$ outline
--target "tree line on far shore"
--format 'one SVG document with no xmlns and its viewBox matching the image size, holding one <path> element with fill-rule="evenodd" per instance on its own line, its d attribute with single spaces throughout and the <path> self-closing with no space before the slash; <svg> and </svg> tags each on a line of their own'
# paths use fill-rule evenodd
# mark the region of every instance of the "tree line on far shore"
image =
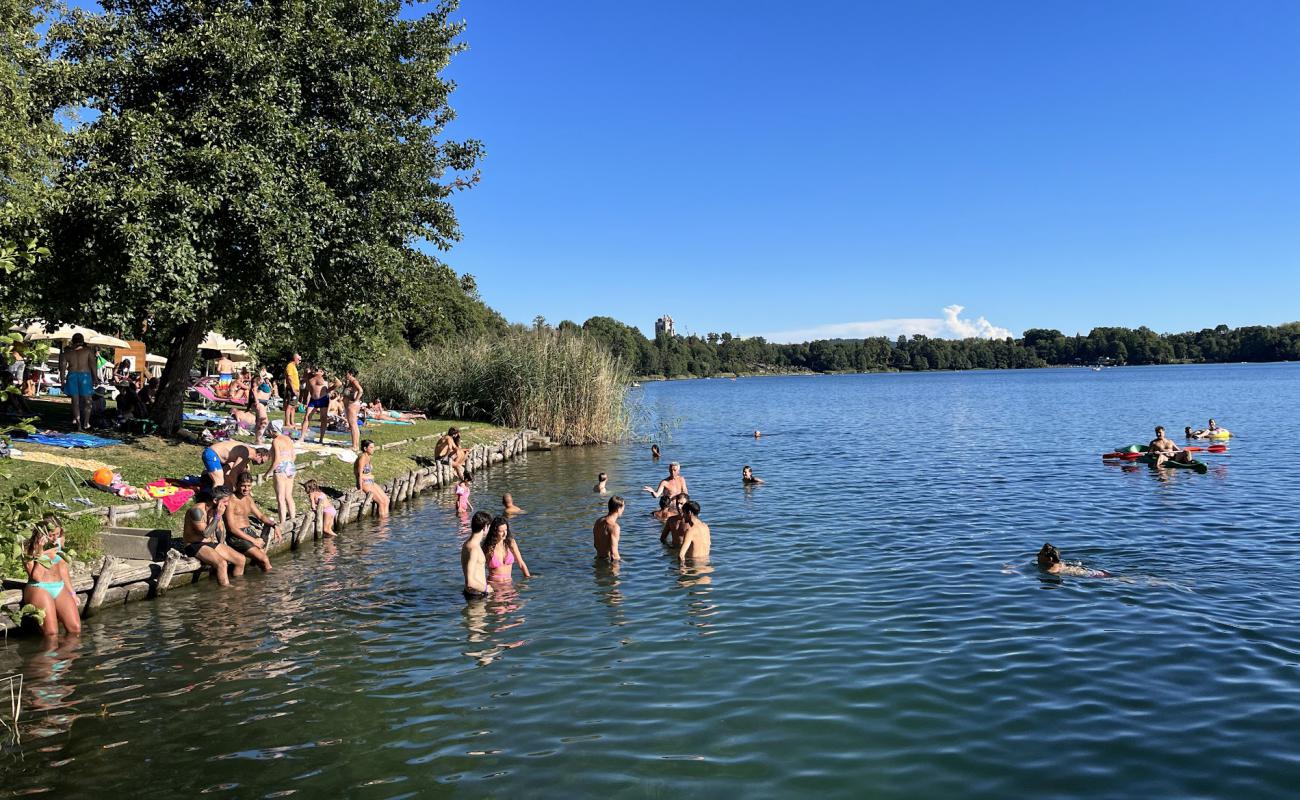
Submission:
<svg viewBox="0 0 1300 800">
<path fill-rule="evenodd" d="M 761 337 L 738 338 L 729 333 L 683 336 L 661 335 L 651 340 L 634 327 L 603 316 L 590 318 L 581 325 L 565 320 L 555 327 L 561 332 L 583 333 L 606 346 L 637 375 L 674 377 L 804 371 L 843 372 L 1005 369 L 1101 364 L 1231 363 L 1300 360 L 1300 323 L 1232 328 L 1223 325 L 1195 332 L 1160 334 L 1146 328 L 1103 327 L 1071 337 L 1052 329 L 1029 329 L 1021 338 L 948 340 L 918 335 L 913 337 L 820 340 L 796 344 L 769 343 Z"/>
</svg>

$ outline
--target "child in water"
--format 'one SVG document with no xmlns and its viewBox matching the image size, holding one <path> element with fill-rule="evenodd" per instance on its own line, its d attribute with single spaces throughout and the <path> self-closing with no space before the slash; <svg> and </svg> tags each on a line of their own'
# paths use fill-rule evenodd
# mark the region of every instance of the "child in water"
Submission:
<svg viewBox="0 0 1300 800">
<path fill-rule="evenodd" d="M 1062 560 L 1058 549 L 1050 543 L 1045 543 L 1037 556 L 1037 564 L 1040 569 L 1050 574 L 1070 575 L 1076 577 L 1091 577 L 1096 578 L 1111 577 L 1110 573 L 1103 570 L 1090 569 L 1079 565 L 1066 564 Z"/>
<path fill-rule="evenodd" d="M 470 472 L 466 470 L 456 485 L 455 492 L 457 499 L 457 508 L 459 513 L 466 513 L 474 508 L 470 502 L 470 494 L 472 486 L 472 476 Z"/>
<path fill-rule="evenodd" d="M 334 531 L 334 524 L 337 513 L 337 509 L 325 494 L 316 480 L 312 479 L 305 482 L 303 486 L 308 498 L 310 506 L 314 513 L 317 509 L 323 509 L 323 532 L 326 537 L 332 537 L 336 535 Z"/>
</svg>

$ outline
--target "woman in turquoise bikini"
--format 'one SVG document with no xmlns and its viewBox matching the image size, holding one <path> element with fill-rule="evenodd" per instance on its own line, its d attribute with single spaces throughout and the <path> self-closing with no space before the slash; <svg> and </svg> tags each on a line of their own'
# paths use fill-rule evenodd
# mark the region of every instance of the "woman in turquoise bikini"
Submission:
<svg viewBox="0 0 1300 800">
<path fill-rule="evenodd" d="M 374 500 L 377 510 L 377 516 L 382 519 L 388 517 L 389 499 L 385 492 L 375 481 L 371 461 L 375 448 L 374 442 L 368 439 L 360 441 L 360 453 L 354 463 L 354 470 L 357 489 Z"/>
<path fill-rule="evenodd" d="M 56 518 L 46 517 L 41 523 L 37 524 L 27 544 L 25 566 L 29 579 L 23 593 L 23 602 L 44 611 L 45 615 L 41 626 L 45 637 L 57 637 L 60 623 L 69 635 L 80 635 L 81 629 L 78 605 L 75 594 L 64 578 L 67 573 L 64 559 L 59 550 L 63 532 Z"/>
</svg>

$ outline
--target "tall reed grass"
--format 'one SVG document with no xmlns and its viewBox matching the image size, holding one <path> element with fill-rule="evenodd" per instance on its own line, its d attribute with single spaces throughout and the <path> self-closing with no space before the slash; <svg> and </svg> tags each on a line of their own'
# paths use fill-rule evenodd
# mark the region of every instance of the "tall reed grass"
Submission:
<svg viewBox="0 0 1300 800">
<path fill-rule="evenodd" d="M 504 335 L 396 351 L 374 362 L 361 376 L 368 393 L 395 407 L 419 409 L 443 416 L 486 420 L 505 427 L 535 429 L 565 444 L 588 444 L 616 441 L 629 435 L 631 417 L 625 401 L 632 378 L 631 371 L 602 345 L 581 334 L 513 329 Z"/>
</svg>

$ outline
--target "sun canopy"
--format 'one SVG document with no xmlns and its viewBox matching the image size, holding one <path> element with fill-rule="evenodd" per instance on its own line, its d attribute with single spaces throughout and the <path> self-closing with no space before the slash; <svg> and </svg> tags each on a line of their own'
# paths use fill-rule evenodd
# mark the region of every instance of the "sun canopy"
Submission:
<svg viewBox="0 0 1300 800">
<path fill-rule="evenodd" d="M 199 346 L 200 350 L 212 350 L 220 352 L 230 357 L 234 360 L 247 360 L 249 352 L 245 344 L 238 340 L 230 339 L 214 331 L 209 333 Z"/>
<path fill-rule="evenodd" d="M 11 331 L 22 333 L 24 339 L 31 341 L 41 340 L 70 341 L 77 333 L 81 333 L 86 343 L 95 346 L 122 348 L 129 347 L 129 343 L 122 339 L 98 332 L 85 326 L 65 325 L 54 331 L 47 331 L 44 322 L 37 321 L 25 326 L 14 326 Z"/>
</svg>

